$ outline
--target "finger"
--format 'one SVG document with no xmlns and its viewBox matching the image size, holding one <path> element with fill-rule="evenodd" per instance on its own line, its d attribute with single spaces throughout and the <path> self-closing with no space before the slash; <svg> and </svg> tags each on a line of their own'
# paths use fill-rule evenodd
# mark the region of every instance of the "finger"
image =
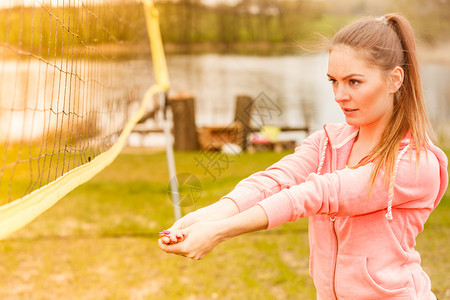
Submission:
<svg viewBox="0 0 450 300">
<path fill-rule="evenodd" d="M 166 248 L 164 248 L 168 245 L 164 244 L 166 243 L 161 240 L 163 239 L 158 239 L 158 245 L 160 248 L 161 249 L 165 251 Z"/>
<path fill-rule="evenodd" d="M 176 232 L 176 237 L 178 242 L 180 242 L 184 241 L 184 237 L 186 237 L 182 234 L 184 233 L 179 232 L 177 234 Z"/>
<path fill-rule="evenodd" d="M 170 230 L 164 230 L 158 233 L 161 237 L 162 236 L 168 235 L 172 232 Z"/>
<path fill-rule="evenodd" d="M 163 241 L 163 239 L 159 239 L 158 242 L 160 248 L 164 251 L 171 253 L 171 252 L 167 250 L 170 248 L 167 248 L 173 244 L 169 243 L 171 242 Z"/>
<path fill-rule="evenodd" d="M 170 238 L 166 236 L 163 236 L 160 240 L 165 244 L 170 244 L 171 242 Z"/>
<path fill-rule="evenodd" d="M 185 253 L 184 249 L 181 244 L 164 244 L 161 240 L 161 239 L 157 242 L 159 243 L 159 247 L 164 251 L 168 253 L 171 253 L 181 255 L 185 255 Z"/>
<path fill-rule="evenodd" d="M 169 244 L 161 238 L 161 239 L 158 240 L 158 242 L 159 246 L 162 250 L 167 252 L 168 248 L 170 244 Z"/>
<path fill-rule="evenodd" d="M 170 242 L 172 243 L 176 243 L 178 242 L 178 238 L 177 238 L 176 234 L 172 234 L 168 237 L 170 238 Z"/>
<path fill-rule="evenodd" d="M 193 225 L 190 226 L 185 228 L 184 228 L 178 231 L 180 233 L 184 236 L 186 237 L 192 230 Z"/>
</svg>

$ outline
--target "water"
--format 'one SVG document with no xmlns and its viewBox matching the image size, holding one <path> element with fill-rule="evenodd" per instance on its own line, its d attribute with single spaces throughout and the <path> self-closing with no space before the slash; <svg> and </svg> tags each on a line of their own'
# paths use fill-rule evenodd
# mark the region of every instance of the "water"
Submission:
<svg viewBox="0 0 450 300">
<path fill-rule="evenodd" d="M 246 94 L 253 98 L 263 94 L 279 107 L 281 114 L 272 116 L 267 125 L 298 127 L 306 126 L 305 109 L 311 113 L 310 127 L 314 130 L 320 128 L 326 123 L 344 121 L 342 113 L 334 101 L 331 86 L 326 77 L 328 56 L 324 54 L 307 56 L 273 56 L 269 57 L 207 54 L 208 55 L 172 55 L 167 58 L 172 94 L 183 92 L 194 94 L 196 102 L 196 122 L 198 126 L 215 125 L 228 125 L 233 121 L 236 95 Z M 426 101 L 430 118 L 435 126 L 448 125 L 450 87 L 449 83 L 450 67 L 438 65 L 423 65 L 421 70 Z M 145 60 L 119 61 L 115 67 L 115 84 L 123 84 L 128 89 L 133 86 L 141 98 L 147 87 L 154 83 L 153 71 L 149 62 Z M 45 104 L 43 94 L 33 95 L 33 89 L 27 89 L 29 107 L 40 107 Z M 5 66 L 2 71 L 4 80 L 12 76 Z M 35 118 L 34 129 L 44 126 L 35 123 L 44 122 L 41 118 Z M 3 89 L 1 104 L 5 106 L 8 100 Z M 5 128 L 5 118 L 0 118 L 0 128 Z M 30 130 L 31 134 L 38 134 L 43 130 Z M 31 72 L 38 69 L 32 66 L 28 68 Z M 12 122 L 18 124 L 24 119 Z M 53 90 L 50 85 L 46 90 Z M 23 126 L 16 125 L 22 130 Z M 133 72 L 128 71 L 133 67 Z M 154 140 L 149 143 L 158 142 Z"/>
<path fill-rule="evenodd" d="M 19 140 L 26 141 L 38 139 L 52 131 L 57 127 L 59 131 L 72 131 L 76 136 L 81 135 L 74 127 L 83 126 L 95 122 L 96 130 L 105 134 L 109 135 L 123 128 L 123 124 L 127 121 L 127 101 L 131 101 L 135 94 L 139 94 L 138 98 L 140 101 L 149 81 L 151 64 L 149 62 L 131 61 L 110 62 L 87 60 L 60 59 L 55 62 L 46 62 L 34 59 L 8 60 L 0 61 L 0 142 L 7 141 L 14 142 Z M 136 70 L 143 70 L 140 75 Z M 133 103 L 136 108 L 139 103 Z"/>
</svg>

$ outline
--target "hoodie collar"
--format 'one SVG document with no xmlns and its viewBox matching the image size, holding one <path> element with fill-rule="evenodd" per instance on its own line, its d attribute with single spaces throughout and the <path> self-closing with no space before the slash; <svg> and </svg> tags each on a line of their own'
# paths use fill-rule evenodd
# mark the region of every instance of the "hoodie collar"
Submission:
<svg viewBox="0 0 450 300">
<path fill-rule="evenodd" d="M 330 144 L 333 149 L 338 149 L 342 147 L 350 141 L 354 139 L 357 135 L 360 128 L 349 125 L 346 123 L 338 123 L 336 124 L 328 124 L 324 125 L 324 129 L 326 133 L 329 140 Z M 405 147 L 410 144 L 411 136 L 411 131 L 409 130 L 400 143 L 400 151 Z"/>
<path fill-rule="evenodd" d="M 346 123 L 339 123 L 337 124 L 328 124 L 324 125 L 324 129 L 327 135 L 330 144 L 332 149 L 338 149 L 342 147 L 350 141 L 352 141 L 357 135 L 360 128 L 349 125 Z"/>
</svg>

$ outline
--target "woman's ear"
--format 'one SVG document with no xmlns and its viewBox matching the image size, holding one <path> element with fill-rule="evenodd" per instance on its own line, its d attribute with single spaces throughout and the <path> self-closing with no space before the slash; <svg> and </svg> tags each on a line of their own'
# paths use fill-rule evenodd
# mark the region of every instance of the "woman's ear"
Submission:
<svg viewBox="0 0 450 300">
<path fill-rule="evenodd" d="M 404 71 L 400 66 L 396 66 L 391 72 L 389 77 L 390 79 L 390 92 L 394 94 L 398 91 L 403 83 L 404 77 Z"/>
</svg>

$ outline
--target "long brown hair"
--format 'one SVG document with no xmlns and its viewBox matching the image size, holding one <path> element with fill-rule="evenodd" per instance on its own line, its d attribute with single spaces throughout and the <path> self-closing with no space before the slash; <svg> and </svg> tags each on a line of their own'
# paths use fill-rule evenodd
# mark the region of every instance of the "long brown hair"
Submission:
<svg viewBox="0 0 450 300">
<path fill-rule="evenodd" d="M 427 129 L 432 136 L 432 129 L 426 112 L 416 53 L 415 39 L 413 30 L 407 19 L 397 14 L 388 14 L 383 17 L 377 18 L 366 18 L 351 24 L 341 29 L 331 40 L 330 53 L 335 45 L 344 45 L 349 46 L 363 55 L 371 65 L 377 66 L 383 71 L 390 71 L 399 65 L 404 71 L 404 80 L 402 85 L 395 95 L 393 112 L 378 144 L 359 165 L 363 165 L 374 160 L 374 166 L 370 180 L 372 187 L 380 171 L 384 168 L 385 172 L 385 182 L 388 183 L 394 171 L 400 143 L 409 130 L 411 135 L 410 152 L 414 147 L 416 150 L 416 162 L 418 162 L 420 149 L 428 145 Z"/>
</svg>

